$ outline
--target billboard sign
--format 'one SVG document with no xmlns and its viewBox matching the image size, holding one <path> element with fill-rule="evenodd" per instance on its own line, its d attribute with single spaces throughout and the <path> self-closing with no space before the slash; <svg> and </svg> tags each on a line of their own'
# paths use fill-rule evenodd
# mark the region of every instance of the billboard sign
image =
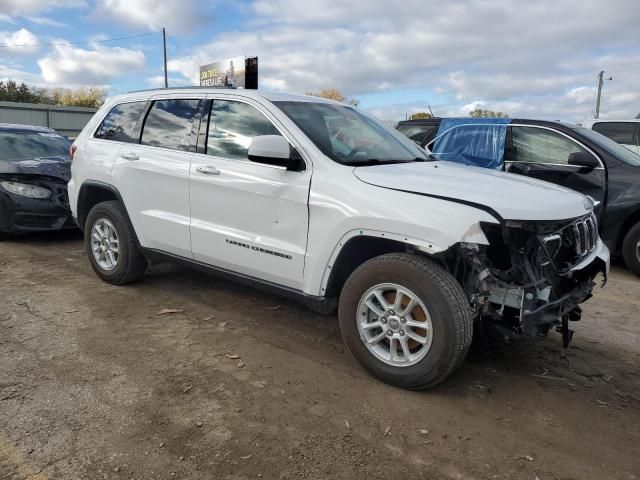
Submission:
<svg viewBox="0 0 640 480">
<path fill-rule="evenodd" d="M 257 57 L 249 58 L 242 56 L 232 58 L 215 62 L 206 65 L 200 66 L 200 86 L 228 87 L 237 88 L 257 88 Z"/>
</svg>

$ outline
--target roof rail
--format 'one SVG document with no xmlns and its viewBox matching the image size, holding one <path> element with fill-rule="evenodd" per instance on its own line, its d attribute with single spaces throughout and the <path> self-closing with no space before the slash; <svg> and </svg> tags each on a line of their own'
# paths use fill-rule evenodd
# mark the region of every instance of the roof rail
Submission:
<svg viewBox="0 0 640 480">
<path fill-rule="evenodd" d="M 179 87 L 168 87 L 166 88 L 162 87 L 146 89 L 136 90 L 131 91 L 127 92 L 128 94 L 132 93 L 136 93 L 156 91 L 177 90 L 182 90 L 187 89 L 191 90 L 206 89 L 237 89 L 237 87 L 229 86 L 183 86 Z"/>
</svg>

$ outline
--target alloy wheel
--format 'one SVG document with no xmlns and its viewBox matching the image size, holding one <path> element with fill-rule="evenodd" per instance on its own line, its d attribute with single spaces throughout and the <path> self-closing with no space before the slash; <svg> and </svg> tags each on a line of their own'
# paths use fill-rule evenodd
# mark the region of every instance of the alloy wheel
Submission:
<svg viewBox="0 0 640 480">
<path fill-rule="evenodd" d="M 428 310 L 418 296 L 410 290 L 400 285 L 393 283 L 385 283 L 373 286 L 363 294 L 359 302 L 357 312 L 357 324 L 361 339 L 366 348 L 377 358 L 387 364 L 398 367 L 404 367 L 414 365 L 424 358 L 430 349 L 433 338 L 432 322 Z"/>
<path fill-rule="evenodd" d="M 119 240 L 117 231 L 112 222 L 105 218 L 100 218 L 92 225 L 91 236 L 91 248 L 95 261 L 103 270 L 110 271 L 116 268 L 119 258 Z"/>
</svg>

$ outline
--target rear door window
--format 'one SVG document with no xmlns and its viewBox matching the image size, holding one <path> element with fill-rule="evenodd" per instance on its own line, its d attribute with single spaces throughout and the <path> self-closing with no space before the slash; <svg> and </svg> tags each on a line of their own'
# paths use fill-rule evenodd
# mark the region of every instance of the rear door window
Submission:
<svg viewBox="0 0 640 480">
<path fill-rule="evenodd" d="M 616 142 L 623 145 L 637 145 L 636 131 L 636 127 L 638 124 L 631 122 L 598 122 L 593 125 L 593 130 L 602 134 Z"/>
<path fill-rule="evenodd" d="M 122 142 L 137 143 L 137 138 L 133 139 L 131 136 L 138 121 L 144 109 L 146 102 L 130 102 L 117 105 L 111 109 L 98 128 L 94 135 L 95 138 Z"/>
<path fill-rule="evenodd" d="M 169 100 L 158 100 L 154 102 L 148 114 L 143 127 L 141 138 L 141 144 L 145 145 L 185 151 L 189 149 L 194 119 L 199 111 L 200 99 L 171 99 Z"/>
</svg>

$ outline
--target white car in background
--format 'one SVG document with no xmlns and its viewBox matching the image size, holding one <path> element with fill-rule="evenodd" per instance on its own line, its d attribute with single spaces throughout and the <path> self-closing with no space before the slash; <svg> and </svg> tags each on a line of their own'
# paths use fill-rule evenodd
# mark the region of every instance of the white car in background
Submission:
<svg viewBox="0 0 640 480">
<path fill-rule="evenodd" d="M 611 120 L 591 119 L 583 122 L 581 126 L 596 131 L 627 148 L 640 156 L 640 119 L 622 120 Z"/>
<path fill-rule="evenodd" d="M 68 186 L 72 214 L 84 232 L 88 258 L 96 274 L 106 282 L 122 284 L 142 279 L 149 262 L 156 260 L 180 261 L 297 299 L 317 311 L 337 311 L 343 338 L 355 357 L 380 379 L 406 388 L 423 389 L 441 382 L 462 363 L 471 342 L 474 322 L 492 321 L 528 335 L 544 335 L 558 325 L 567 344 L 572 334 L 567 322 L 581 319 L 580 304 L 591 296 L 596 274 L 609 272 L 609 251 L 598 235 L 593 202 L 584 195 L 534 179 L 434 160 L 405 136 L 352 106 L 319 98 L 220 88 L 177 88 L 132 93 L 107 100 L 72 145 L 72 178 Z"/>
</svg>

